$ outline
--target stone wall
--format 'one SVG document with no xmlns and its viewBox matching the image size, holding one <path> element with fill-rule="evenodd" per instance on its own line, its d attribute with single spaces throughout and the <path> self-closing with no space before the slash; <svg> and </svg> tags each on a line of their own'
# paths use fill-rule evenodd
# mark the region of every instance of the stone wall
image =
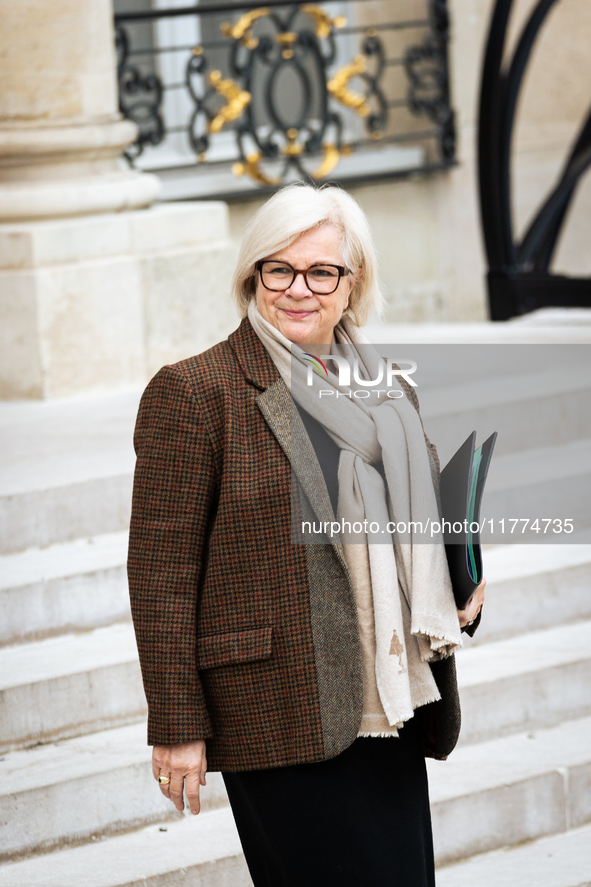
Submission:
<svg viewBox="0 0 591 887">
<path fill-rule="evenodd" d="M 227 206 L 222 202 L 192 203 L 164 204 L 145 210 L 0 225 L 0 399 L 48 398 L 142 386 L 162 366 L 200 352 L 227 336 L 239 322 L 229 294 L 234 252 L 228 238 Z"/>
</svg>

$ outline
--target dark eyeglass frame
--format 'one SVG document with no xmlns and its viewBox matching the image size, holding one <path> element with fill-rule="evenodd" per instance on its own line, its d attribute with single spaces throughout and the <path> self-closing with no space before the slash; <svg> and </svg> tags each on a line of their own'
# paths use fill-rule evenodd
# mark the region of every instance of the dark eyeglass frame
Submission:
<svg viewBox="0 0 591 887">
<path fill-rule="evenodd" d="M 260 260 L 255 263 L 255 270 L 259 272 L 262 285 L 268 290 L 274 292 L 283 292 L 291 287 L 299 274 L 303 275 L 306 285 L 311 292 L 316 295 L 328 295 L 332 294 L 337 290 L 342 278 L 349 275 L 351 273 L 350 269 L 345 266 L 330 264 L 332 263 L 317 262 L 305 269 L 296 269 L 287 262 L 280 262 L 277 260 Z M 286 286 L 278 288 L 274 288 L 267 286 L 263 279 L 263 266 L 268 263 L 281 264 L 291 269 L 293 273 L 291 281 Z M 311 286 L 307 276 L 310 271 L 319 267 L 335 268 L 338 272 L 337 281 L 333 289 L 329 291 L 318 292 Z"/>
</svg>

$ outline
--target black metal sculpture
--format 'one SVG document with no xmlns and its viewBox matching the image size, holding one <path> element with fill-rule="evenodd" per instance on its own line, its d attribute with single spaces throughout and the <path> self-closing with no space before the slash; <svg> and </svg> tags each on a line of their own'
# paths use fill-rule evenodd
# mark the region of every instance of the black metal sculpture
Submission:
<svg viewBox="0 0 591 887">
<path fill-rule="evenodd" d="M 582 127 L 556 185 L 536 214 L 520 242 L 516 241 L 513 229 L 511 198 L 511 143 L 518 97 L 532 49 L 546 17 L 557 0 L 539 0 L 526 23 L 509 63 L 503 65 L 509 19 L 514 0 L 497 0 L 492 16 L 482 74 L 479 122 L 479 178 L 481 218 L 488 264 L 488 288 L 491 320 L 504 320 L 542 307 L 557 306 L 579 307 L 591 305 L 591 280 L 552 274 L 549 270 L 559 235 L 578 182 L 591 163 L 591 111 Z"/>
</svg>

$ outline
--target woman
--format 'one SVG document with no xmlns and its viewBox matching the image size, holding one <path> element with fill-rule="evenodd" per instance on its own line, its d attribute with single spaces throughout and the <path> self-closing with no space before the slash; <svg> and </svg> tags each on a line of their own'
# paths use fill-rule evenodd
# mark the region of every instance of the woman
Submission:
<svg viewBox="0 0 591 887">
<path fill-rule="evenodd" d="M 454 747 L 460 729 L 453 654 L 463 628 L 476 629 L 483 598 L 484 582 L 464 612 L 456 613 L 442 543 L 414 546 L 412 537 L 347 539 L 336 534 L 298 540 L 299 527 L 351 517 L 379 521 L 419 514 L 436 518 L 438 469 L 435 451 L 423 435 L 415 394 L 402 378 L 403 398 L 376 393 L 367 386 L 379 360 L 358 329 L 380 304 L 375 257 L 367 220 L 354 200 L 340 189 L 291 186 L 278 192 L 254 216 L 245 234 L 234 278 L 234 292 L 243 322 L 231 337 L 202 354 L 161 370 L 150 383 L 141 402 L 135 436 L 137 458 L 130 539 L 129 578 L 134 622 L 149 709 L 148 742 L 153 745 L 153 772 L 164 794 L 182 811 L 184 787 L 192 813 L 199 813 L 199 792 L 207 769 L 222 771 L 255 887 L 332 885 L 430 887 L 435 881 L 424 755 L 445 758 Z M 339 355 L 339 347 L 353 349 L 359 361 L 348 396 L 322 355 Z"/>
</svg>

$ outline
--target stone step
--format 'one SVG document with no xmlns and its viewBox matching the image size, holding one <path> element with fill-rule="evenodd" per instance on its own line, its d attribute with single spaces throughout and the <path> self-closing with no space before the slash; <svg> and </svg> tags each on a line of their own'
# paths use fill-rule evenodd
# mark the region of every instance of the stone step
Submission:
<svg viewBox="0 0 591 887">
<path fill-rule="evenodd" d="M 47 402 L 0 403 L 0 555 L 101 534 L 122 531 L 128 527 L 134 456 L 132 438 L 140 391 L 134 390 L 123 393 Z"/>
<path fill-rule="evenodd" d="M 412 344 L 483 345 L 499 345 L 591 344 L 591 311 L 587 309 L 550 308 L 544 309 L 502 322 L 479 321 L 475 322 L 449 322 L 370 323 L 364 327 L 364 331 L 372 343 Z"/>
<path fill-rule="evenodd" d="M 536 519 L 541 522 L 547 519 L 570 519 L 578 539 L 583 529 L 589 534 L 583 541 L 590 542 L 591 511 L 588 506 L 591 496 L 591 438 L 549 447 L 544 447 L 492 457 L 483 501 L 481 520 L 494 520 L 494 535 L 489 538 L 487 525 L 483 534 L 483 541 L 491 541 L 497 544 L 528 542 L 532 544 L 556 543 L 569 544 L 569 532 L 553 532 L 559 525 L 539 523 L 537 533 L 529 528 Z M 526 519 L 530 519 L 530 525 L 524 529 L 524 524 L 512 524 L 510 519 Z M 505 519 L 504 532 L 499 532 L 501 519 Z"/>
<path fill-rule="evenodd" d="M 411 376 L 417 385 L 422 416 L 428 436 L 437 446 L 444 464 L 470 432 L 476 428 L 483 439 L 496 430 L 499 434 L 497 454 L 527 450 L 543 442 L 547 446 L 591 437 L 591 354 L 588 344 L 577 343 L 576 329 L 572 340 L 559 339 L 551 345 L 551 338 L 524 346 L 511 343 L 511 336 L 498 346 L 478 344 L 479 330 L 452 324 L 451 340 L 444 329 L 435 331 L 435 337 L 421 324 L 413 332 L 426 332 L 425 340 L 405 336 L 405 328 L 383 327 L 383 339 L 379 339 L 380 329 L 373 328 L 370 333 L 372 340 L 383 345 L 381 353 L 399 362 L 411 359 L 418 365 Z M 496 329 L 482 329 L 490 336 L 500 335 L 496 324 L 490 325 Z M 401 338 L 392 338 L 399 331 Z"/>
<path fill-rule="evenodd" d="M 447 762 L 428 762 L 437 865 L 448 864 L 462 858 L 537 839 L 544 835 L 564 835 L 568 829 L 582 827 L 591 820 L 591 800 L 588 789 L 591 778 L 591 717 L 529 735 L 523 734 L 457 750 Z M 87 887 L 184 887 L 189 884 L 206 884 L 211 887 L 251 887 L 230 810 L 226 807 L 165 824 L 163 832 L 156 824 L 135 832 L 7 864 L 0 868 L 0 887 L 79 887 L 80 883 Z M 28 815 L 23 805 L 21 817 Z M 575 881 L 570 887 L 581 887 Z"/>
<path fill-rule="evenodd" d="M 496 445 L 496 456 L 533 449 L 542 441 L 545 446 L 565 444 L 575 440 L 591 438 L 591 363 L 587 352 L 586 366 L 560 374 L 553 369 L 507 377 L 493 373 L 489 376 L 462 384 L 443 385 L 439 383 L 418 388 L 422 416 L 427 434 L 436 445 L 443 465 L 472 431 L 477 429 L 480 442 L 496 430 L 499 436 Z"/>
<path fill-rule="evenodd" d="M 92 537 L 0 557 L 0 644 L 21 642 L 63 632 L 83 630 L 130 618 L 126 574 L 127 536 L 125 532 Z M 488 580 L 485 618 L 470 645 L 585 618 L 591 618 L 591 544 L 557 545 L 509 545 L 486 550 L 484 555 L 485 571 Z"/>
<path fill-rule="evenodd" d="M 132 626 L 128 623 L 119 623 L 85 633 L 66 635 L 0 649 L 0 714 L 3 725 L 1 749 L 7 749 L 74 736 L 137 720 L 145 713 L 145 702 Z M 586 621 L 532 633 L 463 650 L 458 655 L 458 673 L 463 709 L 462 742 L 477 742 L 525 729 L 550 725 L 591 712 L 591 648 L 589 641 L 591 622 Z"/>
<path fill-rule="evenodd" d="M 0 557 L 0 644 L 20 642 L 62 632 L 87 629 L 130 617 L 126 576 L 127 532 L 92 537 Z M 485 551 L 485 572 L 488 580 L 486 616 L 472 643 L 478 643 L 591 616 L 591 545 L 580 544 L 552 545 L 509 545 Z"/>
<path fill-rule="evenodd" d="M 0 557 L 0 645 L 32 640 L 53 634 L 89 629 L 130 617 L 126 573 L 127 533 L 114 533 L 59 544 Z M 470 645 L 585 618 L 591 618 L 591 544 L 563 545 L 510 545 L 485 551 L 485 572 L 488 580 L 485 618 Z"/>
<path fill-rule="evenodd" d="M 60 742 L 7 753 L 0 765 L 0 856 L 2 860 L 53 849 L 64 844 L 74 844 L 138 827 L 153 821 L 164 822 L 178 817 L 173 805 L 162 795 L 153 778 L 151 767 L 151 749 L 146 744 L 146 726 L 143 722 Z M 210 810 L 228 804 L 225 789 L 220 773 L 212 773 L 207 775 L 207 786 L 201 788 L 202 810 Z"/>
<path fill-rule="evenodd" d="M 591 822 L 591 718 L 584 718 L 532 733 L 524 733 L 459 748 L 444 762 L 428 760 L 428 766 L 436 859 L 439 865 L 508 846 L 512 846 L 550 834 L 560 833 Z"/>
<path fill-rule="evenodd" d="M 0 697 L 1 749 L 7 749 L 95 731 L 136 721 L 145 715 L 146 706 L 132 625 L 125 623 L 118 624 L 84 633 L 66 635 L 0 649 Z"/>
<path fill-rule="evenodd" d="M 479 645 L 486 642 L 584 619 L 591 619 L 591 544 L 568 544 L 546 545 L 527 544 L 485 549 L 483 553 L 484 571 L 487 581 L 485 606 L 482 621 L 473 639 L 467 641 L 467 646 Z"/>
<path fill-rule="evenodd" d="M 0 866 L 0 887 L 82 887 L 191 887 L 252 887 L 231 811 L 227 808 L 200 814 L 196 817 L 185 816 L 179 821 L 166 824 L 164 832 L 157 824 L 129 834 L 110 838 L 83 846 Z"/>
<path fill-rule="evenodd" d="M 543 838 L 525 845 L 478 856 L 470 860 L 440 869 L 437 873 L 437 887 L 526 887 L 533 885 L 540 887 L 591 887 L 591 826 L 588 825 L 562 834 Z"/>
<path fill-rule="evenodd" d="M 476 743 L 527 729 L 531 730 L 556 724 L 563 720 L 591 715 L 591 621 L 583 621 L 462 650 L 457 655 L 458 681 L 462 706 L 462 725 L 461 744 Z"/>
<path fill-rule="evenodd" d="M 0 496 L 0 554 L 19 552 L 30 548 L 47 546 L 80 538 L 128 530 L 131 508 L 132 472 L 121 475 L 106 477 L 33 491 Z"/>
<path fill-rule="evenodd" d="M 591 521 L 588 505 L 591 494 L 591 439 L 585 439 L 555 446 L 496 456 L 492 460 L 484 500 L 482 518 L 494 520 L 495 534 L 491 541 L 500 544 L 528 539 L 538 544 L 542 542 L 569 542 L 567 535 L 520 533 L 521 524 L 510 533 L 509 518 L 551 518 L 572 519 L 576 532 L 589 528 Z M 131 503 L 133 453 L 127 453 L 128 472 L 78 479 L 75 470 L 69 483 L 53 483 L 33 489 L 13 490 L 8 484 L 0 485 L 0 555 L 49 546 L 82 538 L 126 531 L 128 527 Z M 498 521 L 505 517 L 505 533 L 500 535 Z M 70 450 L 65 446 L 62 459 L 67 464 Z M 455 444 L 463 442 L 463 435 L 456 435 Z M 131 446 L 131 430 L 127 444 Z"/>
<path fill-rule="evenodd" d="M 127 533 L 123 532 L 82 539 L 0 557 L 0 644 L 28 641 L 52 634 L 83 630 L 130 618 L 130 612 L 126 573 Z"/>
<path fill-rule="evenodd" d="M 134 460 L 132 437 L 140 392 L 136 390 L 123 393 L 43 403 L 0 403 L 0 554 L 56 544 L 74 539 L 125 530 L 129 521 L 130 497 Z M 421 393 L 427 431 L 438 446 L 443 464 L 473 428 L 477 428 L 481 439 L 492 430 L 500 431 L 497 453 L 492 464 L 486 500 L 487 510 L 493 514 L 495 476 L 498 472 L 504 491 L 508 474 L 510 489 L 519 494 L 506 505 L 522 505 L 519 495 L 522 485 L 527 482 L 532 514 L 544 517 L 534 510 L 545 503 L 561 508 L 564 490 L 571 497 L 578 492 L 577 472 L 587 486 L 591 430 L 591 380 L 588 373 L 525 373 L 502 387 L 484 379 L 480 380 L 471 396 L 445 392 L 447 401 L 438 389 Z M 547 496 L 540 503 L 540 492 L 527 476 L 535 469 L 541 470 Z M 491 387 L 492 407 L 482 412 L 481 385 Z M 544 440 L 546 449 L 531 460 L 528 451 Z M 507 456 L 522 457 L 514 464 L 500 462 Z M 560 515 L 581 521 L 581 515 L 566 514 Z M 444 423 L 431 429 L 429 422 Z M 555 462 L 562 466 L 558 477 Z"/>
</svg>

